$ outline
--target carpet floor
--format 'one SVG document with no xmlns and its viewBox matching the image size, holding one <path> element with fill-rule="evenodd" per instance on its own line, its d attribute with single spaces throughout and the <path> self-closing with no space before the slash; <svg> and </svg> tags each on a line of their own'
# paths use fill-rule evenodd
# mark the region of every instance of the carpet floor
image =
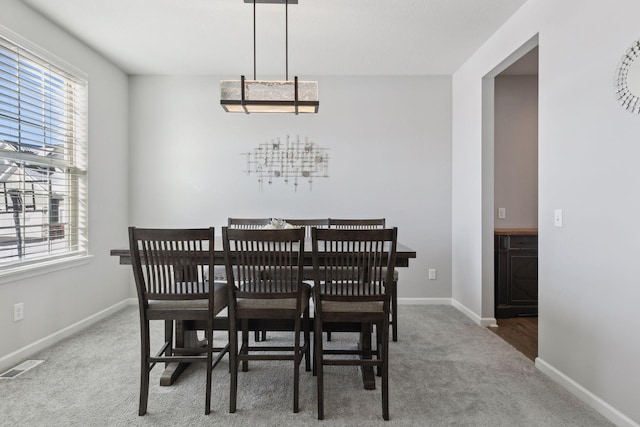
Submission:
<svg viewBox="0 0 640 427">
<path fill-rule="evenodd" d="M 212 414 L 204 415 L 205 385 L 205 370 L 202 363 L 189 367 L 172 387 L 159 387 L 160 365 L 152 371 L 148 413 L 142 417 L 137 416 L 139 385 L 139 325 L 137 307 L 129 307 L 101 322 L 31 357 L 45 362 L 13 379 L 0 381 L 0 426 L 276 426 L 572 426 L 611 426 L 606 419 L 535 368 L 532 362 L 487 329 L 476 325 L 452 306 L 401 306 L 399 312 L 399 341 L 390 344 L 390 422 L 382 421 L 379 382 L 376 390 L 363 390 L 359 367 L 325 366 L 325 421 L 316 420 L 316 379 L 301 366 L 300 397 L 300 413 L 292 413 L 292 363 L 282 361 L 252 362 L 249 372 L 239 372 L 238 409 L 235 414 L 228 414 L 229 394 L 228 357 L 224 358 L 213 372 Z M 347 344 L 357 339 L 356 335 L 333 333 L 332 345 Z M 161 322 L 155 322 L 152 339 L 157 343 L 162 337 Z M 269 333 L 268 342 L 287 340 L 287 334 Z M 224 339 L 226 334 L 218 333 L 218 339 Z"/>
</svg>

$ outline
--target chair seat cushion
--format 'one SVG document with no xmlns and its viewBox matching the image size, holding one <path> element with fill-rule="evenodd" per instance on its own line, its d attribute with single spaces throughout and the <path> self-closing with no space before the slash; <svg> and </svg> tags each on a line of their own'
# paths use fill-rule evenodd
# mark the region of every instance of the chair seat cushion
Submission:
<svg viewBox="0 0 640 427">
<path fill-rule="evenodd" d="M 322 312 L 343 312 L 374 313 L 383 312 L 383 302 L 378 301 L 366 302 L 355 302 L 333 301 L 322 301 Z"/>
<path fill-rule="evenodd" d="M 296 298 L 237 298 L 236 305 L 238 309 L 285 310 L 296 310 Z M 303 311 L 308 306 L 311 291 L 311 287 L 307 283 L 302 283 L 302 303 L 301 307 Z"/>
<path fill-rule="evenodd" d="M 149 300 L 149 309 L 162 310 L 206 310 L 208 307 L 208 299 L 192 299 L 190 300 Z M 227 307 L 228 301 L 228 285 L 224 282 L 214 282 L 214 315 L 216 315 L 225 308 Z"/>
</svg>

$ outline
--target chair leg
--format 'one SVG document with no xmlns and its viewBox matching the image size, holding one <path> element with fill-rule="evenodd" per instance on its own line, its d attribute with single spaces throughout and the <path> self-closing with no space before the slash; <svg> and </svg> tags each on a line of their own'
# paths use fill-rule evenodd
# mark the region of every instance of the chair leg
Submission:
<svg viewBox="0 0 640 427">
<path fill-rule="evenodd" d="M 376 326 L 376 352 L 378 360 L 382 360 L 382 336 L 383 334 L 382 329 L 383 327 L 381 323 L 377 323 Z M 381 366 L 377 366 L 377 377 L 381 377 L 383 373 L 383 367 Z"/>
<path fill-rule="evenodd" d="M 323 366 L 322 327 L 322 323 L 317 314 L 315 323 L 314 338 L 315 342 L 314 349 L 314 366 L 317 377 L 317 410 L 318 420 L 324 420 L 324 406 L 323 383 Z"/>
<path fill-rule="evenodd" d="M 294 336 L 294 382 L 293 405 L 293 412 L 298 414 L 299 410 L 299 368 L 302 356 L 300 345 L 300 319 L 298 316 L 295 321 Z"/>
<path fill-rule="evenodd" d="M 209 414 L 211 411 L 211 398 L 212 376 L 212 366 L 213 362 L 212 358 L 213 334 L 213 329 L 212 320 L 209 320 L 210 324 L 207 331 L 205 335 L 207 339 L 207 366 L 206 389 L 206 395 L 205 414 Z"/>
<path fill-rule="evenodd" d="M 392 325 L 393 327 L 392 332 L 392 338 L 394 342 L 398 342 L 398 326 L 397 303 L 397 281 L 394 281 L 392 286 L 391 303 L 391 307 Z"/>
<path fill-rule="evenodd" d="M 141 320 L 141 346 L 140 387 L 139 410 L 139 416 L 145 415 L 147 411 L 147 407 L 149 390 L 149 373 L 150 369 L 149 366 L 150 348 L 149 325 L 148 320 Z"/>
<path fill-rule="evenodd" d="M 228 341 L 229 345 L 228 354 L 229 355 L 228 372 L 230 375 L 232 372 L 232 354 L 231 345 L 232 341 L 231 336 L 232 338 L 232 332 L 231 327 L 229 322 L 228 333 Z M 237 332 L 236 335 L 236 340 L 237 338 Z"/>
<path fill-rule="evenodd" d="M 317 362 L 318 364 L 316 352 L 317 345 L 316 341 L 315 330 L 314 332 L 314 343 L 312 355 L 313 355 L 312 364 L 312 374 L 314 377 L 317 376 Z"/>
<path fill-rule="evenodd" d="M 266 335 L 267 331 L 265 330 L 259 331 L 261 330 L 257 330 L 255 331 L 254 332 L 254 338 L 255 342 L 264 341 L 266 341 Z"/>
<path fill-rule="evenodd" d="M 308 305 L 305 310 L 303 318 L 304 324 L 304 336 L 305 356 L 304 354 L 305 360 L 305 369 L 307 372 L 311 370 L 311 359 L 310 361 L 311 353 L 311 347 L 310 336 L 309 323 L 310 319 L 309 308 Z"/>
<path fill-rule="evenodd" d="M 230 376 L 230 403 L 229 412 L 233 414 L 236 410 L 237 394 L 238 360 L 238 336 L 236 320 L 231 316 L 229 319 L 229 329 L 230 347 L 229 354 Z"/>
<path fill-rule="evenodd" d="M 360 324 L 360 349 L 363 353 L 360 358 L 366 360 L 372 359 L 372 349 L 373 349 L 371 336 L 373 333 L 373 324 L 370 322 L 365 322 Z M 375 389 L 375 379 L 373 378 L 374 381 L 369 384 L 365 384 L 365 389 Z M 374 373 L 373 367 L 371 367 L 371 373 Z"/>
<path fill-rule="evenodd" d="M 242 327 L 242 343 L 241 347 L 240 352 L 244 355 L 248 354 L 249 338 L 248 323 L 248 319 L 241 319 Z M 242 364 L 242 371 L 247 373 L 248 369 L 248 361 L 243 359 Z"/>
<path fill-rule="evenodd" d="M 388 317 L 387 320 L 383 323 L 382 344 L 382 383 L 382 405 L 383 419 L 388 422 L 389 419 L 389 389 L 388 378 L 389 368 L 388 364 L 389 330 Z"/>
<path fill-rule="evenodd" d="M 173 355 L 174 344 L 173 339 L 173 327 L 174 321 L 172 320 L 165 320 L 165 342 L 167 342 L 171 343 L 165 352 L 165 355 L 169 356 Z M 165 362 L 165 369 L 169 364 L 169 362 Z"/>
</svg>

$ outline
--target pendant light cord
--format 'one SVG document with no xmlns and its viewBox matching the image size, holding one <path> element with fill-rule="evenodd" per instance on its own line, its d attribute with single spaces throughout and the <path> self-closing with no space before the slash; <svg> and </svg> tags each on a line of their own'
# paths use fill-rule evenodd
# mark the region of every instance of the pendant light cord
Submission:
<svg viewBox="0 0 640 427">
<path fill-rule="evenodd" d="M 284 53 L 285 73 L 285 80 L 289 81 L 289 0 L 285 0 L 284 5 L 284 26 L 285 30 L 284 31 L 285 37 Z"/>
<path fill-rule="evenodd" d="M 256 79 L 256 0 L 253 0 L 253 49 L 254 77 L 254 82 Z"/>
<path fill-rule="evenodd" d="M 288 0 L 285 0 L 285 80 L 289 81 L 288 80 Z M 254 80 L 256 80 L 256 0 L 253 0 L 253 65 L 254 65 L 253 69 Z"/>
</svg>

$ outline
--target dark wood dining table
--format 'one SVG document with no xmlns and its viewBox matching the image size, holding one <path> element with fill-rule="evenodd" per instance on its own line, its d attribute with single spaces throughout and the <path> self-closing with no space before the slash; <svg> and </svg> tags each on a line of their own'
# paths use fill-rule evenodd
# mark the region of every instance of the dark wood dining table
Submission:
<svg viewBox="0 0 640 427">
<path fill-rule="evenodd" d="M 372 325 L 368 324 L 357 325 L 349 324 L 331 324 L 323 326 L 325 331 L 340 332 L 360 332 L 360 346 L 364 349 L 371 349 L 371 339 Z M 193 341 L 196 337 L 196 331 L 201 328 L 196 322 L 184 321 L 176 325 L 176 346 L 183 346 L 187 340 Z M 288 331 L 292 330 L 291 324 L 280 320 L 258 320 L 249 323 L 249 330 Z M 160 385 L 167 386 L 172 384 L 189 364 L 179 363 L 172 363 L 167 365 L 160 379 Z M 416 259 L 416 251 L 400 243 L 397 243 L 396 256 L 396 268 L 409 267 L 409 259 Z M 109 254 L 119 258 L 119 265 L 131 265 L 131 258 L 130 249 L 112 249 Z M 221 237 L 217 236 L 214 243 L 214 265 L 224 265 L 224 254 Z M 372 367 L 362 367 L 364 389 L 375 389 L 375 377 Z M 304 266 L 313 266 L 311 240 L 306 238 L 304 250 Z M 215 330 L 228 330 L 228 319 L 223 316 L 216 316 Z"/>
<path fill-rule="evenodd" d="M 398 242 L 396 250 L 396 267 L 408 267 L 410 259 L 416 259 L 416 251 Z M 216 236 L 214 244 L 214 261 L 215 265 L 224 265 L 224 253 L 222 243 L 222 239 L 220 236 Z M 122 249 L 111 249 L 110 255 L 113 256 L 119 257 L 119 263 L 122 265 L 131 265 L 131 257 L 129 248 L 124 248 Z M 312 266 L 312 251 L 311 238 L 305 239 L 304 256 L 304 266 Z"/>
</svg>

